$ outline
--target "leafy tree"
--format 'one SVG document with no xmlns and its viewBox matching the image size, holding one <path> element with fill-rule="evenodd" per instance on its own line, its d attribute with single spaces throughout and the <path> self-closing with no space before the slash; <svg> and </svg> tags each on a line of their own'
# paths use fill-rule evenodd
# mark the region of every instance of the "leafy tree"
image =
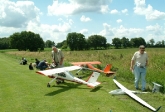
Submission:
<svg viewBox="0 0 165 112">
<path fill-rule="evenodd" d="M 55 45 L 54 41 L 48 40 L 45 42 L 45 47 L 50 48 Z"/>
<path fill-rule="evenodd" d="M 17 32 L 15 33 L 8 38 L 10 38 L 10 42 L 11 48 L 15 49 L 22 50 L 22 47 L 20 47 L 24 45 L 22 45 L 23 41 L 21 37 L 20 39 L 20 34 L 21 33 Z"/>
<path fill-rule="evenodd" d="M 122 46 L 125 48 L 130 46 L 130 43 L 128 38 L 124 37 L 121 39 Z"/>
<path fill-rule="evenodd" d="M 137 38 L 132 38 L 131 41 L 133 47 L 139 47 L 141 45 L 146 45 L 146 44 L 145 40 L 141 37 Z"/>
<path fill-rule="evenodd" d="M 150 39 L 149 41 L 152 47 L 153 46 L 154 46 L 155 41 L 153 40 L 155 39 Z"/>
<path fill-rule="evenodd" d="M 44 50 L 44 46 L 45 46 L 43 39 L 41 38 L 39 34 L 35 34 L 35 39 L 37 43 L 36 44 L 36 49 L 34 50 Z"/>
<path fill-rule="evenodd" d="M 162 47 L 165 47 L 165 41 L 163 39 L 162 42 Z"/>
<path fill-rule="evenodd" d="M 24 31 L 20 32 L 22 33 L 15 33 L 9 37 L 11 41 L 10 41 L 12 48 L 19 49 L 17 50 L 22 50 L 37 51 L 38 49 L 43 50 L 44 50 L 44 42 L 42 38 L 41 38 L 39 34 L 33 34 L 35 33 L 28 31 L 30 32 Z"/>
<path fill-rule="evenodd" d="M 157 41 L 159 42 L 156 42 L 155 47 L 161 47 L 162 42 L 161 41 Z"/>
<path fill-rule="evenodd" d="M 66 49 L 67 47 L 67 41 L 65 39 L 64 41 L 57 43 L 56 47 L 59 48 Z"/>
<path fill-rule="evenodd" d="M 84 48 L 85 50 L 89 50 L 90 48 L 90 46 L 88 42 L 88 39 L 85 39 L 85 44 L 84 42 L 85 47 Z"/>
<path fill-rule="evenodd" d="M 64 49 L 67 49 L 67 41 L 65 39 L 62 43 L 62 47 L 60 48 Z"/>
<path fill-rule="evenodd" d="M 0 49 L 9 49 L 10 47 L 10 39 L 5 37 L 4 38 L 0 38 Z"/>
<path fill-rule="evenodd" d="M 95 49 L 99 49 L 103 48 L 106 49 L 107 45 L 106 46 L 107 41 L 106 38 L 100 35 L 92 35 L 88 37 L 88 43 L 90 46 L 91 47 Z"/>
<path fill-rule="evenodd" d="M 85 36 L 83 34 L 74 32 L 72 33 L 68 33 L 67 38 L 67 44 L 71 50 L 83 50 L 85 48 L 85 44 L 83 43 L 87 42 L 85 40 Z"/>
<path fill-rule="evenodd" d="M 112 38 L 112 43 L 115 47 L 116 48 L 121 48 L 121 45 L 122 43 L 120 38 L 114 38 L 113 40 Z"/>
</svg>

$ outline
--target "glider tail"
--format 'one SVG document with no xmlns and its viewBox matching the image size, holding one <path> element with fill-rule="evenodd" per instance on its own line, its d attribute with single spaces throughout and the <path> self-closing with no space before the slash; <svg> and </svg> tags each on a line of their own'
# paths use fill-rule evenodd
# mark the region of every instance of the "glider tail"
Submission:
<svg viewBox="0 0 165 112">
<path fill-rule="evenodd" d="M 157 108 L 155 112 L 158 112 L 160 110 L 161 106 Z"/>
<path fill-rule="evenodd" d="M 93 88 L 94 87 L 98 86 L 98 85 L 102 83 L 98 82 L 97 81 L 98 78 L 100 74 L 101 73 L 95 72 L 94 71 L 88 79 L 87 81 L 88 85 L 87 83 L 88 86 Z"/>
<path fill-rule="evenodd" d="M 112 66 L 111 64 L 107 64 L 105 68 L 104 67 L 104 72 L 106 75 L 108 77 L 114 74 L 115 72 L 110 71 L 110 70 Z"/>
</svg>

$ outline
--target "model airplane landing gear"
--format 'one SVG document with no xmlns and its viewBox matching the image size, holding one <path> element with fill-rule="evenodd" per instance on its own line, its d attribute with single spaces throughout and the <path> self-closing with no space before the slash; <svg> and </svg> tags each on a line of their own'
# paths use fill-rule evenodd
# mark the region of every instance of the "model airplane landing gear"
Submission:
<svg viewBox="0 0 165 112">
<path fill-rule="evenodd" d="M 48 82 L 47 87 L 50 87 L 50 84 Z"/>
<path fill-rule="evenodd" d="M 113 75 L 114 74 L 109 73 L 105 75 L 108 77 L 109 77 Z"/>
<path fill-rule="evenodd" d="M 61 84 L 59 83 L 64 83 L 64 80 L 62 79 L 57 79 L 56 82 L 57 85 Z"/>
<path fill-rule="evenodd" d="M 47 87 L 50 87 L 50 84 L 55 80 L 57 79 L 55 78 L 53 78 L 47 85 Z"/>
</svg>

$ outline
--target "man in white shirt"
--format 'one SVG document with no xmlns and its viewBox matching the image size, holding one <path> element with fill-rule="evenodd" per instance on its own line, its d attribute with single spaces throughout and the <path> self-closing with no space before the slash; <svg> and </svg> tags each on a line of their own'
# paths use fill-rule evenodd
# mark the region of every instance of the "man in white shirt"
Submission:
<svg viewBox="0 0 165 112">
<path fill-rule="evenodd" d="M 54 68 L 58 68 L 63 67 L 63 64 L 64 56 L 61 50 L 57 48 L 54 46 L 52 48 L 52 59 L 53 63 L 57 66 Z"/>
<path fill-rule="evenodd" d="M 145 91 L 146 83 L 145 76 L 146 78 L 146 68 L 148 65 L 148 56 L 146 51 L 145 53 L 145 47 L 144 45 L 140 45 L 139 47 L 139 51 L 136 51 L 133 56 L 131 60 L 131 63 L 130 70 L 134 73 L 135 77 L 135 88 L 138 89 L 139 89 L 139 80 L 141 76 L 141 82 L 142 86 L 141 90 L 144 91 Z"/>
<path fill-rule="evenodd" d="M 51 53 L 52 59 L 53 64 L 54 62 L 55 68 L 59 68 L 63 67 L 63 64 L 64 56 L 61 50 L 57 48 L 54 46 L 52 48 L 52 53 L 51 51 L 52 55 Z M 64 82 L 64 80 L 60 79 L 56 79 L 56 83 L 58 84 Z M 65 74 L 63 73 L 58 73 L 61 74 Z"/>
</svg>

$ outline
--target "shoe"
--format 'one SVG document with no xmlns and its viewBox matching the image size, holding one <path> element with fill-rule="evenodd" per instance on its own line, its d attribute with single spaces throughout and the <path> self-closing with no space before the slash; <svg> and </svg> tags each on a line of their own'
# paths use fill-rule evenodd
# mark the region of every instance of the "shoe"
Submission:
<svg viewBox="0 0 165 112">
<path fill-rule="evenodd" d="M 136 89 L 136 90 L 140 90 L 137 86 Z"/>
<path fill-rule="evenodd" d="M 56 81 L 56 83 L 58 86 L 61 82 L 60 81 Z"/>
<path fill-rule="evenodd" d="M 144 90 L 143 88 L 142 92 L 146 92 L 145 88 Z"/>
</svg>

